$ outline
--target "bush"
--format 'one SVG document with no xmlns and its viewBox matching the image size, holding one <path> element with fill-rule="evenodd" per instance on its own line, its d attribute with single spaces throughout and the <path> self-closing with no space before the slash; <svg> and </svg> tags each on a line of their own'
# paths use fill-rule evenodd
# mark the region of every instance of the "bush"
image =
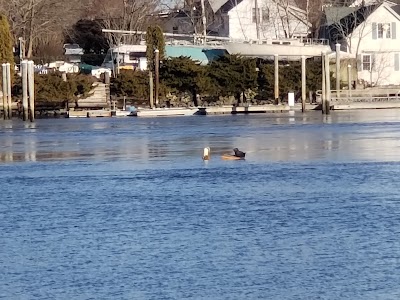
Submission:
<svg viewBox="0 0 400 300">
<path fill-rule="evenodd" d="M 48 107 L 56 109 L 65 107 L 65 103 L 67 102 L 75 101 L 76 99 L 89 96 L 92 86 L 95 81 L 93 77 L 80 74 L 68 74 L 66 83 L 63 80 L 60 73 L 51 73 L 47 74 L 35 74 L 35 105 L 38 107 Z M 20 100 L 22 99 L 22 84 L 21 77 L 18 77 L 13 87 L 13 96 Z"/>
<path fill-rule="evenodd" d="M 149 99 L 149 80 L 148 73 L 143 71 L 121 70 L 120 74 L 116 78 L 112 78 L 110 90 L 111 94 L 118 96 L 129 96 L 135 98 L 133 99 L 142 100 Z"/>
</svg>

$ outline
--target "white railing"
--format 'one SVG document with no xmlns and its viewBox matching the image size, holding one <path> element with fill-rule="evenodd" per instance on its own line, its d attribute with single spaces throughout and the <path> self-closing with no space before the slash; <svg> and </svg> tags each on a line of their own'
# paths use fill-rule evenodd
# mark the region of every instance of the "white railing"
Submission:
<svg viewBox="0 0 400 300">
<path fill-rule="evenodd" d="M 400 102 L 400 90 L 396 90 L 386 90 L 386 92 L 369 90 L 341 90 L 338 92 L 335 90 L 331 90 L 331 103 L 335 103 L 339 104 L 340 103 L 371 102 Z M 322 91 L 318 90 L 316 93 L 317 97 L 321 99 L 322 95 Z"/>
<path fill-rule="evenodd" d="M 167 33 L 163 33 L 166 39 L 168 44 L 177 43 L 179 46 L 179 41 L 185 41 L 190 44 L 197 45 L 202 45 L 206 44 L 209 45 L 216 44 L 221 45 L 225 43 L 232 43 L 255 44 L 275 44 L 290 45 L 291 43 L 295 44 L 314 45 L 328 45 L 328 39 L 318 39 L 302 37 L 291 38 L 273 39 L 267 39 L 257 40 L 233 39 L 229 37 L 211 36 L 205 36 L 198 34 L 185 34 Z M 115 30 L 109 29 L 102 29 L 102 32 L 109 33 L 123 34 L 134 35 L 139 35 L 144 36 L 147 32 L 143 31 Z"/>
</svg>

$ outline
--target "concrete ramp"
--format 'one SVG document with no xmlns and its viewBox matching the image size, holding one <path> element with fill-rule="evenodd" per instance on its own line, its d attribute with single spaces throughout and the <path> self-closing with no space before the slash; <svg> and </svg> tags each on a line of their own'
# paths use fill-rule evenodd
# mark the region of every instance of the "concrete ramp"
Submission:
<svg viewBox="0 0 400 300">
<path fill-rule="evenodd" d="M 83 108 L 88 109 L 92 108 L 103 109 L 110 109 L 111 107 L 110 98 L 110 94 L 109 85 L 99 82 L 97 82 L 93 84 L 93 88 L 90 96 L 86 98 L 80 99 L 77 101 L 78 107 L 76 108 Z M 73 104 L 72 107 L 74 106 Z"/>
</svg>

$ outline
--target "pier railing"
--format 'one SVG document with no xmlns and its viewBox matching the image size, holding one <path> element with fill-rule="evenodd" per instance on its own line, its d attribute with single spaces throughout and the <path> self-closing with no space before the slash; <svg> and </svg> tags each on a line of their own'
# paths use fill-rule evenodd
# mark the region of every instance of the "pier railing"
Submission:
<svg viewBox="0 0 400 300">
<path fill-rule="evenodd" d="M 339 91 L 335 90 L 331 90 L 331 104 L 344 104 L 360 102 L 362 103 L 383 102 L 400 102 L 400 89 L 382 89 L 380 90 L 341 90 Z M 317 98 L 321 99 L 322 92 L 319 90 L 317 93 Z"/>
</svg>

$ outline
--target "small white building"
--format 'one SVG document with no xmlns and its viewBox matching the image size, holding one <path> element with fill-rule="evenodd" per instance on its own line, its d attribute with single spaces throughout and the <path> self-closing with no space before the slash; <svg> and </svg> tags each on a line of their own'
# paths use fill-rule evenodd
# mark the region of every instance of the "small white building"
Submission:
<svg viewBox="0 0 400 300">
<path fill-rule="evenodd" d="M 117 68 L 124 69 L 147 70 L 146 46 L 144 43 L 139 45 L 122 45 L 115 47 L 109 49 L 107 53 L 104 62 L 101 66 L 109 69 L 114 70 Z"/>
</svg>

